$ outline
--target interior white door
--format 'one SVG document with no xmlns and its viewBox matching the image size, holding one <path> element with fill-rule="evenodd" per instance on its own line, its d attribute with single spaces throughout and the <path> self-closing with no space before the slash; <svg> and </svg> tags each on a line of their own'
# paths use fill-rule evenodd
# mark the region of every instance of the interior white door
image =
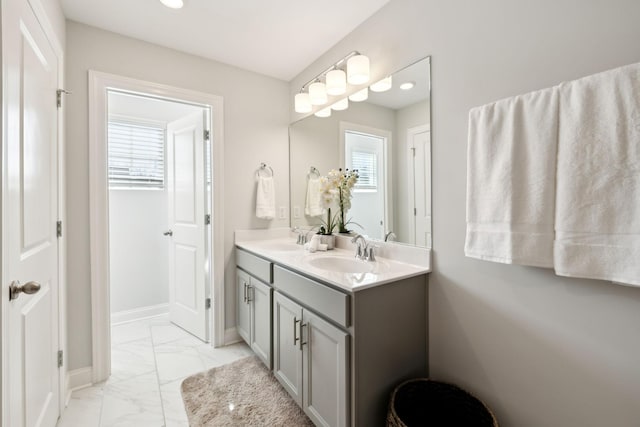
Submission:
<svg viewBox="0 0 640 427">
<path fill-rule="evenodd" d="M 413 243 L 419 246 L 426 247 L 431 247 L 431 182 L 430 184 L 431 169 L 430 129 L 426 126 L 420 126 L 408 130 L 409 145 L 411 152 L 411 162 L 412 166 L 411 170 L 410 183 L 413 188 L 412 194 L 413 212 L 413 221 L 409 221 L 414 224 Z"/>
<path fill-rule="evenodd" d="M 2 287 L 3 329 L 3 425 L 15 427 L 54 427 L 59 415 L 59 391 L 60 371 L 57 361 L 59 332 L 58 303 L 58 244 L 56 230 L 58 194 L 57 165 L 57 132 L 58 120 L 56 102 L 58 74 L 58 59 L 55 52 L 26 0 L 2 1 L 3 147 L 2 255 L 3 259 Z M 25 291 L 38 291 L 33 294 L 21 293 L 10 299 L 9 283 L 17 284 L 25 285 Z"/>
<path fill-rule="evenodd" d="M 358 132 L 346 131 L 344 136 L 345 146 L 345 167 L 350 170 L 357 169 L 359 173 L 359 178 L 355 187 L 352 191 L 351 209 L 348 211 L 347 218 L 357 218 L 356 222 L 360 225 L 368 237 L 378 239 L 384 238 L 387 222 L 387 212 L 385 205 L 387 197 L 386 193 L 384 148 L 385 138 L 377 135 Z"/>
<path fill-rule="evenodd" d="M 206 210 L 205 161 L 204 127 L 205 119 L 204 112 L 198 112 L 168 124 L 167 129 L 167 189 L 168 193 L 170 253 L 169 261 L 170 313 L 171 321 L 204 341 L 208 341 L 208 331 L 206 301 L 206 240 L 205 217 Z"/>
</svg>

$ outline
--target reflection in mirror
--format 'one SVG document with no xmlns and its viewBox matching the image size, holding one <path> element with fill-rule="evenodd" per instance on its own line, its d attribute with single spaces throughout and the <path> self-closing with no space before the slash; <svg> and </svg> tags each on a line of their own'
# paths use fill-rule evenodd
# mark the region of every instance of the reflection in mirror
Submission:
<svg viewBox="0 0 640 427">
<path fill-rule="evenodd" d="M 431 211 L 430 58 L 428 57 L 391 75 L 391 88 L 383 92 L 368 91 L 368 99 L 360 102 L 349 101 L 349 108 L 341 111 L 331 111 L 330 117 L 311 116 L 291 124 L 290 130 L 291 226 L 307 227 L 320 224 L 322 216 L 307 193 L 317 191 L 314 184 L 319 175 L 326 175 L 332 169 L 358 169 L 359 178 L 352 194 L 351 207 L 345 217 L 360 225 L 351 224 L 347 227 L 372 239 L 395 241 L 425 247 L 431 247 Z"/>
</svg>

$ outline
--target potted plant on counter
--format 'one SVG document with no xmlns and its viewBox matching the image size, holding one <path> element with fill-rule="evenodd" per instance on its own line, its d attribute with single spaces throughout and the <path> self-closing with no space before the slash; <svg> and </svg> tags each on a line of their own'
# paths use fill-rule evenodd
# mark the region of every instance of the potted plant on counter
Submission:
<svg viewBox="0 0 640 427">
<path fill-rule="evenodd" d="M 322 205 L 326 215 L 326 219 L 321 220 L 322 224 L 318 233 L 323 236 L 321 241 L 327 244 L 330 249 L 334 248 L 335 240 L 332 234 L 337 227 L 339 233 L 350 233 L 346 226 L 353 221 L 345 220 L 345 215 L 351 206 L 352 189 L 357 181 L 358 177 L 357 169 L 352 171 L 339 169 L 338 170 L 332 169 L 327 175 L 320 178 L 320 186 Z"/>
</svg>

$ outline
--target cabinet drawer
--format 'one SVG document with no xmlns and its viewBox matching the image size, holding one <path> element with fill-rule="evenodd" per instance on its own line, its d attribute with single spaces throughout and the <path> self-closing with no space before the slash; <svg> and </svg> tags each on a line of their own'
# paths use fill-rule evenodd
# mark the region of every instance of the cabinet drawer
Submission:
<svg viewBox="0 0 640 427">
<path fill-rule="evenodd" d="M 306 305 L 314 311 L 344 327 L 350 326 L 349 309 L 349 300 L 350 296 L 322 284 L 280 267 L 276 265 L 273 270 L 274 287 L 293 298 Z"/>
<path fill-rule="evenodd" d="M 236 248 L 236 265 L 253 276 L 269 284 L 273 282 L 272 277 L 272 266 L 271 262 L 238 248 Z"/>
</svg>

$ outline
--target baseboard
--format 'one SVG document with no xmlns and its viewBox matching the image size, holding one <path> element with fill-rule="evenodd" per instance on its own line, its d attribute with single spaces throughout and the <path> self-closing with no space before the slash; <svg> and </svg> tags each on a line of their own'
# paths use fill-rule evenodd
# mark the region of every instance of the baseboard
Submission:
<svg viewBox="0 0 640 427">
<path fill-rule="evenodd" d="M 111 324 L 115 325 L 143 319 L 169 313 L 169 303 L 161 304 L 150 306 L 142 307 L 130 310 L 116 312 L 111 314 Z"/>
<path fill-rule="evenodd" d="M 66 376 L 67 392 L 66 400 L 67 398 L 67 404 L 72 391 L 87 387 L 92 385 L 92 377 L 93 371 L 92 367 L 87 367 L 69 371 Z"/>
<path fill-rule="evenodd" d="M 237 328 L 233 327 L 225 330 L 224 343 L 224 345 L 228 345 L 236 343 L 242 341 L 242 339 L 238 333 L 237 332 Z"/>
</svg>

